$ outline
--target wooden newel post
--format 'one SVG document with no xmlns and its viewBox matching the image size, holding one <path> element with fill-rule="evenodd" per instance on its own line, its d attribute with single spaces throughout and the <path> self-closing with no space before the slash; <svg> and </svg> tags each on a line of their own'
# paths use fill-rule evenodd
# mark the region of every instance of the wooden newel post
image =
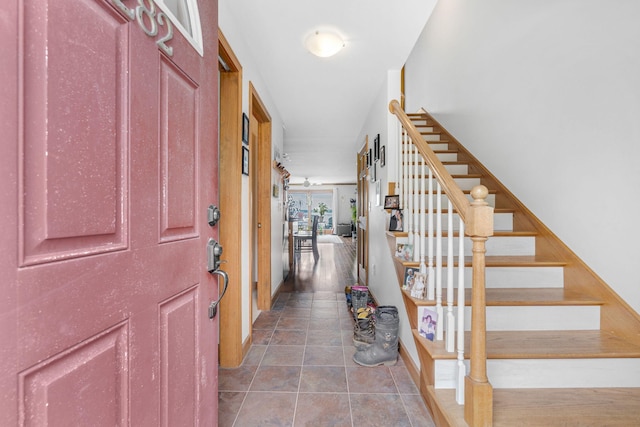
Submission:
<svg viewBox="0 0 640 427">
<path fill-rule="evenodd" d="M 472 291 L 471 336 L 470 371 L 465 380 L 465 403 L 464 414 L 466 423 L 471 427 L 492 426 L 493 410 L 493 389 L 488 380 L 486 366 L 486 308 L 485 285 L 485 244 L 489 236 L 493 236 L 493 209 L 485 200 L 488 194 L 487 188 L 481 185 L 473 188 L 471 194 L 474 200 L 467 211 L 466 220 L 466 235 L 470 236 L 473 243 L 472 252 Z"/>
</svg>

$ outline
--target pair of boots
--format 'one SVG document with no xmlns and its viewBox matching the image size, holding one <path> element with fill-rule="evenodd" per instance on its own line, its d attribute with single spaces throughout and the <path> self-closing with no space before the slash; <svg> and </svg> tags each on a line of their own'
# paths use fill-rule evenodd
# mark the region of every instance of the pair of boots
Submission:
<svg viewBox="0 0 640 427">
<path fill-rule="evenodd" d="M 388 365 L 396 365 L 398 354 L 398 340 L 399 320 L 397 307 L 393 306 L 379 306 L 374 311 L 365 309 L 356 314 L 353 342 L 358 351 L 354 354 L 353 359 L 357 364 L 368 367 L 377 366 L 381 364 Z"/>
</svg>

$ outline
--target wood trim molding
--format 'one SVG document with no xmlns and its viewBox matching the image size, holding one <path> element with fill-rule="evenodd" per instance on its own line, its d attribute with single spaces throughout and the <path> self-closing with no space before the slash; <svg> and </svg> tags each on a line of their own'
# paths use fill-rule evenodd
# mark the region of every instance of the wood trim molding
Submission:
<svg viewBox="0 0 640 427">
<path fill-rule="evenodd" d="M 229 70 L 220 69 L 220 101 L 219 114 L 220 159 L 219 164 L 219 192 L 221 216 L 219 238 L 224 250 L 224 268 L 228 275 L 231 284 L 220 303 L 219 318 L 220 325 L 219 346 L 219 362 L 221 367 L 236 367 L 241 364 L 244 354 L 242 335 L 242 286 L 238 286 L 242 280 L 242 247 L 237 240 L 237 224 L 241 223 L 242 204 L 240 188 L 242 187 L 241 175 L 241 143 L 242 89 L 242 68 L 222 32 L 218 30 L 219 54 Z M 251 342 L 250 336 L 247 341 Z"/>
<path fill-rule="evenodd" d="M 251 199 L 256 203 L 255 212 L 257 217 L 252 219 L 251 224 L 256 224 L 257 242 L 251 246 L 251 251 L 255 246 L 258 252 L 257 261 L 258 270 L 257 275 L 258 286 L 257 290 L 258 296 L 257 305 L 259 310 L 270 310 L 272 301 L 271 270 L 271 211 L 272 151 L 272 145 L 271 136 L 272 132 L 271 117 L 252 83 L 249 81 L 249 115 L 251 123 L 257 123 L 257 137 L 254 146 L 250 142 L 251 158 L 251 167 L 252 178 Z M 256 254 L 252 254 L 251 259 L 254 259 Z"/>
</svg>

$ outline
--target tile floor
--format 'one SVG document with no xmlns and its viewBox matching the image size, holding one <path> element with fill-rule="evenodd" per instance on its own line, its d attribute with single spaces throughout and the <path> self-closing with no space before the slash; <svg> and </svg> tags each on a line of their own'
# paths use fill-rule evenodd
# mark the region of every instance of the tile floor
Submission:
<svg viewBox="0 0 640 427">
<path fill-rule="evenodd" d="M 253 324 L 253 343 L 241 366 L 233 369 L 219 368 L 219 426 L 255 427 L 274 426 L 354 426 L 400 427 L 405 426 L 434 426 L 432 419 L 400 357 L 396 366 L 361 367 L 351 360 L 356 348 L 352 344 L 353 322 L 342 291 L 299 291 L 293 290 L 279 295 L 271 311 L 262 312 Z M 321 249 L 321 257 L 329 258 L 330 246 Z M 335 285 L 345 288 L 343 283 Z M 304 261 L 299 268 L 304 269 Z"/>
</svg>

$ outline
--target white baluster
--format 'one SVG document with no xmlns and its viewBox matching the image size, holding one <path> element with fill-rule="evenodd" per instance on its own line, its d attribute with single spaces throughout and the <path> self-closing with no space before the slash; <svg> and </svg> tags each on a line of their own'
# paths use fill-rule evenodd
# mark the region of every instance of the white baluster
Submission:
<svg viewBox="0 0 640 427">
<path fill-rule="evenodd" d="M 434 233 L 433 210 L 433 201 L 434 197 L 433 190 L 433 175 L 431 170 L 429 167 L 428 188 L 428 231 L 428 277 L 427 300 L 434 300 L 435 296 L 435 281 L 434 258 Z"/>
<path fill-rule="evenodd" d="M 394 193 L 398 195 L 398 201 L 400 209 L 402 209 L 402 201 L 404 174 L 404 166 L 403 162 L 404 158 L 402 155 L 402 150 L 404 150 L 404 139 L 405 131 L 403 127 L 398 125 L 400 129 L 399 132 L 397 156 L 396 157 L 397 170 L 396 175 L 397 175 L 396 188 L 396 193 Z"/>
<path fill-rule="evenodd" d="M 408 182 L 407 180 L 408 189 L 407 200 L 408 204 L 407 209 L 404 213 L 404 221 L 407 227 L 406 230 L 408 234 L 408 244 L 412 245 L 414 244 L 413 239 L 412 227 L 413 197 L 414 186 L 413 177 L 413 168 L 411 163 L 413 159 L 413 143 L 410 136 L 408 139 Z"/>
<path fill-rule="evenodd" d="M 448 200 L 447 223 L 447 289 L 447 325 L 446 348 L 448 352 L 453 352 L 455 348 L 455 331 L 456 327 L 455 323 L 455 319 L 453 311 L 454 289 L 453 279 L 454 265 L 454 253 L 453 245 L 454 241 L 453 224 L 453 206 L 450 200 Z"/>
<path fill-rule="evenodd" d="M 437 182 L 436 201 L 436 310 L 438 315 L 437 340 L 443 340 L 443 318 L 442 295 L 442 222 L 441 199 L 441 187 L 439 182 Z"/>
<path fill-rule="evenodd" d="M 420 247 L 419 221 L 420 191 L 419 183 L 420 179 L 419 174 L 420 169 L 421 155 L 416 145 L 415 149 L 414 166 L 414 173 L 413 177 L 414 183 L 414 203 L 413 220 L 414 242 L 413 262 L 418 262 L 420 259 Z"/>
<path fill-rule="evenodd" d="M 457 333 L 457 375 L 456 402 L 459 404 L 464 404 L 466 367 L 464 363 L 465 334 L 464 327 L 465 294 L 464 273 L 465 269 L 464 246 L 464 222 L 460 218 L 459 231 L 459 243 L 458 266 L 458 289 L 457 312 L 457 320 L 458 324 Z"/>
<path fill-rule="evenodd" d="M 406 151 L 407 141 L 407 131 L 403 129 L 403 133 L 401 147 L 401 152 L 399 158 L 402 159 L 402 163 L 401 167 L 402 169 L 401 188 L 401 192 L 398 194 L 401 195 L 400 208 L 403 209 L 406 207 L 407 187 L 407 155 Z"/>
<path fill-rule="evenodd" d="M 425 204 L 427 196 L 425 187 L 426 175 L 426 164 L 423 158 L 421 163 L 420 178 L 421 187 L 420 196 L 420 258 L 420 272 L 423 274 L 427 274 L 427 270 L 425 261 L 426 247 L 426 208 Z"/>
</svg>

